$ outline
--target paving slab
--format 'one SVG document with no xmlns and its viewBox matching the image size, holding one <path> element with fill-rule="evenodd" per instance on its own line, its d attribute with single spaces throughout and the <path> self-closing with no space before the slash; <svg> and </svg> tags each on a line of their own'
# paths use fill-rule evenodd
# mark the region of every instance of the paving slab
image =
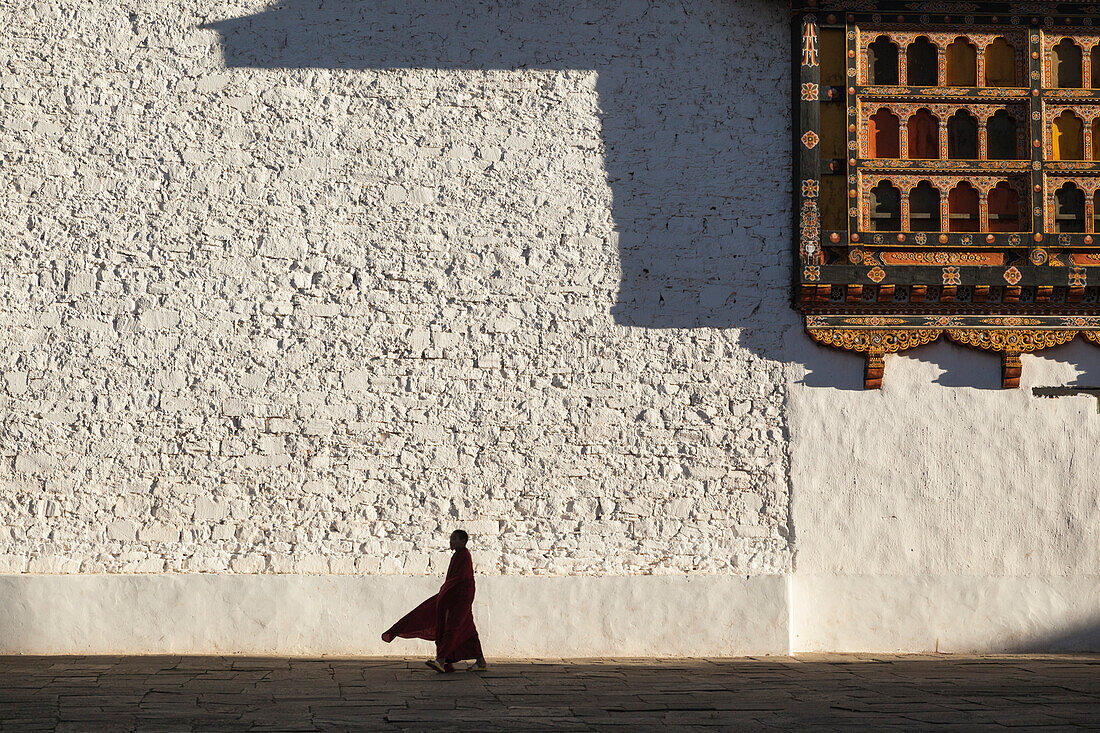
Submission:
<svg viewBox="0 0 1100 733">
<path fill-rule="evenodd" d="M 605 659 L 583 660 L 547 659 L 491 662 L 489 672 L 437 675 L 419 659 L 389 658 L 102 657 L 0 657 L 0 731 L 334 731 L 338 730 L 461 731 L 661 729 L 690 731 L 867 728 L 889 730 L 1100 729 L 1100 654 L 1010 656 L 850 655 L 674 660 Z"/>
</svg>

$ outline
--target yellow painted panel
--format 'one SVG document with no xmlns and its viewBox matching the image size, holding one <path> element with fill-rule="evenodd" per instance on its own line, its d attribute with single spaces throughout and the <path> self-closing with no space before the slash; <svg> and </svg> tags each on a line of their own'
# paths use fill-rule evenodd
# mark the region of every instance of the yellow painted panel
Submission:
<svg viewBox="0 0 1100 733">
<path fill-rule="evenodd" d="M 1052 137 L 1053 156 L 1054 160 L 1083 160 L 1083 122 L 1071 112 L 1066 111 L 1053 120 Z"/>
<path fill-rule="evenodd" d="M 821 147 L 820 154 L 822 158 L 845 158 L 847 142 L 846 119 L 846 109 L 843 102 L 829 102 L 820 104 L 821 138 Z"/>
<path fill-rule="evenodd" d="M 844 86 L 846 82 L 846 49 L 844 28 L 821 28 L 819 32 L 820 50 L 820 84 L 831 86 Z"/>
</svg>

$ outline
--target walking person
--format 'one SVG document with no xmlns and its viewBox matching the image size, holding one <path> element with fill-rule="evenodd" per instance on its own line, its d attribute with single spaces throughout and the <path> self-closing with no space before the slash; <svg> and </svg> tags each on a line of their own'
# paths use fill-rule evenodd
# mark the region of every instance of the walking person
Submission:
<svg viewBox="0 0 1100 733">
<path fill-rule="evenodd" d="M 437 594 L 426 600 L 382 634 L 382 640 L 388 643 L 395 638 L 418 638 L 436 642 L 436 657 L 426 662 L 427 666 L 441 673 L 453 672 L 455 661 L 474 660 L 468 671 L 483 671 L 487 668 L 472 614 L 472 603 L 476 592 L 471 555 L 467 549 L 468 535 L 464 530 L 455 530 L 450 536 L 450 548 L 453 552 L 444 583 Z"/>
</svg>

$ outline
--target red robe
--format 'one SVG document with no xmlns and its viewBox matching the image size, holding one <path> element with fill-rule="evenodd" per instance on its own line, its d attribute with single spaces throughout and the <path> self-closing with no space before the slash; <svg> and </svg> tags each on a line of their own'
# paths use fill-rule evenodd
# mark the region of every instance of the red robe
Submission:
<svg viewBox="0 0 1100 733">
<path fill-rule="evenodd" d="M 446 578 L 439 592 L 426 600 L 402 618 L 381 636 L 387 644 L 397 637 L 408 638 L 418 638 L 436 642 L 437 657 L 448 663 L 482 658 L 482 650 L 472 614 L 472 604 L 475 592 L 475 587 L 471 555 L 467 549 L 463 548 L 455 551 L 450 562 Z"/>
</svg>

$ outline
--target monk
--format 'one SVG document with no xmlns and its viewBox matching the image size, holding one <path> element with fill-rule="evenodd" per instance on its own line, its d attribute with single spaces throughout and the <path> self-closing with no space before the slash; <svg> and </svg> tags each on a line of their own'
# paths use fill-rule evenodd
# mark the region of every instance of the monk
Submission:
<svg viewBox="0 0 1100 733">
<path fill-rule="evenodd" d="M 468 534 L 462 530 L 455 530 L 450 536 L 450 548 L 454 553 L 450 562 L 445 581 L 438 593 L 422 603 L 382 634 L 382 640 L 388 643 L 397 637 L 423 639 L 436 642 L 436 657 L 424 663 L 439 673 L 454 672 L 454 663 L 463 660 L 474 660 L 468 671 L 483 671 L 487 668 L 472 614 L 475 587 L 471 554 L 467 551 Z"/>
</svg>

